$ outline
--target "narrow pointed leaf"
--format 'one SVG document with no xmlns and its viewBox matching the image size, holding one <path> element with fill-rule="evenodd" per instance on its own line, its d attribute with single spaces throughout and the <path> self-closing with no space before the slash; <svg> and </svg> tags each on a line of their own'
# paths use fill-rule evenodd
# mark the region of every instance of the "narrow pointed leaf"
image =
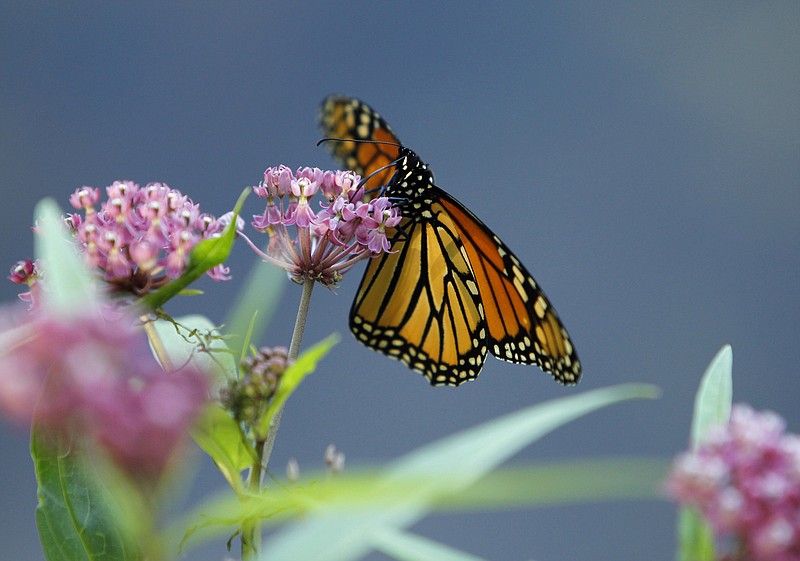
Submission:
<svg viewBox="0 0 800 561">
<path fill-rule="evenodd" d="M 515 464 L 489 473 L 474 485 L 454 493 L 437 497 L 429 506 L 430 512 L 457 513 L 480 510 L 541 507 L 591 501 L 653 499 L 659 497 L 658 488 L 668 468 L 667 462 L 660 459 L 630 457 Z M 443 488 L 452 474 L 431 474 L 404 479 L 394 478 L 391 486 L 386 486 L 386 476 L 381 471 L 352 468 L 332 479 L 322 473 L 310 475 L 297 484 L 289 487 L 277 486 L 258 496 L 213 498 L 200 506 L 173 527 L 173 533 L 195 541 L 229 534 L 246 520 L 259 516 L 265 527 L 278 525 L 299 517 L 304 518 L 321 508 L 346 514 L 373 512 L 397 508 L 402 505 L 416 505 L 415 492 L 420 485 Z"/>
<path fill-rule="evenodd" d="M 89 312 L 96 306 L 96 297 L 93 288 L 94 281 L 84 265 L 74 241 L 67 231 L 62 218 L 61 210 L 52 199 L 44 199 L 37 206 L 35 212 L 38 231 L 35 237 L 36 255 L 42 262 L 46 270 L 47 280 L 47 290 L 42 292 L 43 304 L 51 314 L 68 317 Z"/>
<path fill-rule="evenodd" d="M 204 239 L 197 243 L 191 251 L 185 271 L 180 277 L 142 298 L 141 302 L 149 309 L 159 309 L 170 299 L 180 293 L 208 271 L 215 267 L 224 263 L 231 251 L 236 235 L 236 223 L 244 201 L 250 189 L 246 189 L 240 196 L 235 206 L 233 218 L 219 237 Z"/>
<path fill-rule="evenodd" d="M 377 550 L 399 561 L 428 561 L 432 560 L 443 561 L 484 561 L 483 558 L 470 554 L 441 543 L 412 533 L 391 529 L 385 529 L 374 536 L 373 545 Z"/>
<path fill-rule="evenodd" d="M 709 428 L 724 423 L 729 419 L 732 405 L 732 365 L 733 359 L 732 348 L 726 344 L 714 357 L 703 375 L 695 400 L 692 427 L 691 442 L 694 447 L 704 438 Z"/>
<path fill-rule="evenodd" d="M 305 520 L 288 528 L 268 541 L 262 553 L 262 560 L 304 558 L 322 561 L 358 559 L 369 551 L 374 534 L 388 528 L 406 528 L 427 514 L 441 495 L 452 495 L 468 487 L 523 448 L 559 426 L 597 409 L 625 400 L 657 397 L 658 391 L 652 386 L 631 384 L 593 391 L 536 405 L 455 434 L 410 453 L 394 463 L 383 483 L 387 486 L 417 477 L 422 480 L 406 500 L 395 506 L 359 510 L 354 512 L 321 508 Z M 424 482 L 426 476 L 433 475 L 432 484 Z"/>
<path fill-rule="evenodd" d="M 724 423 L 729 419 L 732 403 L 732 348 L 726 344 L 711 361 L 702 378 L 695 400 L 691 432 L 691 443 L 694 448 L 702 441 L 711 427 Z M 684 507 L 679 510 L 677 527 L 678 539 L 678 560 L 683 561 L 712 561 L 716 558 L 713 531 L 698 510 Z"/>
<path fill-rule="evenodd" d="M 332 335 L 316 344 L 300 355 L 297 359 L 283 374 L 277 391 L 267 411 L 263 416 L 257 429 L 258 434 L 266 435 L 271 422 L 275 415 L 283 406 L 286 401 L 307 375 L 311 374 L 316 368 L 318 363 L 339 340 L 338 335 Z"/>
</svg>

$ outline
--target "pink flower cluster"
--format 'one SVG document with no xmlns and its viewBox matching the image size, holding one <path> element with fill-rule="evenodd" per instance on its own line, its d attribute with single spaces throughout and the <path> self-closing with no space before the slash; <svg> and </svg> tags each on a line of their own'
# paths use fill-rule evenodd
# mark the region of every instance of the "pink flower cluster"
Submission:
<svg viewBox="0 0 800 561">
<path fill-rule="evenodd" d="M 185 268 L 189 254 L 196 243 L 202 239 L 220 235 L 226 222 L 204 213 L 186 195 L 161 183 L 152 183 L 142 187 L 130 181 L 116 181 L 105 189 L 107 198 L 97 210 L 95 206 L 100 202 L 100 190 L 92 187 L 83 187 L 76 190 L 70 198 L 70 202 L 75 209 L 83 210 L 84 214 L 71 214 L 68 221 L 90 266 L 99 269 L 107 281 L 118 290 L 130 292 L 137 295 L 146 293 L 181 275 Z M 228 270 L 221 265 L 207 272 L 215 280 L 228 280 Z"/>
<path fill-rule="evenodd" d="M 735 405 L 729 423 L 712 431 L 701 445 L 677 458 L 667 485 L 668 492 L 678 501 L 697 508 L 704 514 L 719 538 L 726 538 L 732 547 L 731 558 L 758 561 L 800 561 L 800 436 L 786 433 L 784 420 L 772 412 L 757 412 L 745 405 Z"/>
<path fill-rule="evenodd" d="M 387 197 L 378 197 L 364 203 L 364 188 L 360 184 L 360 176 L 350 171 L 324 171 L 317 168 L 301 168 L 294 172 L 284 165 L 265 170 L 263 181 L 253 189 L 258 197 L 266 199 L 267 205 L 263 214 L 254 216 L 253 226 L 259 231 L 269 233 L 270 239 L 266 254 L 248 240 L 251 246 L 264 260 L 279 265 L 288 271 L 293 280 L 300 282 L 305 278 L 311 278 L 328 286 L 335 285 L 346 271 L 361 259 L 391 250 L 386 230 L 395 228 L 401 220 L 400 212 Z M 311 200 L 318 192 L 325 200 L 315 208 Z M 296 239 L 290 235 L 290 225 L 296 229 Z"/>
<path fill-rule="evenodd" d="M 0 332 L 5 351 L 0 355 L 0 412 L 19 422 L 35 422 L 51 435 L 86 436 L 100 447 L 118 467 L 137 478 L 157 479 L 186 439 L 187 429 L 207 399 L 208 381 L 206 374 L 189 367 L 170 373 L 164 372 L 152 357 L 141 334 L 127 315 L 111 319 L 95 316 L 73 318 L 68 321 L 47 315 L 41 309 L 27 314 L 12 324 L 8 312 L 3 318 L 8 323 Z"/>
</svg>

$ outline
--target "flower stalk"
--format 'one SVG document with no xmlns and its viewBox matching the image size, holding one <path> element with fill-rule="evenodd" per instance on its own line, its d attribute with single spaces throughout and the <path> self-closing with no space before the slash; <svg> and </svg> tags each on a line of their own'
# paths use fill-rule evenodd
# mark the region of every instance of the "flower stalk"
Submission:
<svg viewBox="0 0 800 561">
<path fill-rule="evenodd" d="M 248 489 L 255 494 L 261 492 L 263 473 L 267 469 L 280 424 L 283 410 L 282 405 L 272 418 L 268 433 L 265 438 L 259 438 L 256 443 L 256 449 L 257 455 L 260 460 L 251 466 L 248 476 Z M 303 288 L 289 350 L 287 363 L 291 363 L 298 357 L 307 318 L 312 291 L 316 281 L 308 275 L 303 282 Z M 256 560 L 261 543 L 261 531 L 259 521 L 249 521 L 242 527 L 242 557 L 244 561 Z"/>
</svg>

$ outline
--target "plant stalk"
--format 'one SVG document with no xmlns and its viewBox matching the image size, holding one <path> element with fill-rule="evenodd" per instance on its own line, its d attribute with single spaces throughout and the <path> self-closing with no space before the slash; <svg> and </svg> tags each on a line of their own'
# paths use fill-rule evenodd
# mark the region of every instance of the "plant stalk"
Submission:
<svg viewBox="0 0 800 561">
<path fill-rule="evenodd" d="M 266 438 L 256 442 L 256 451 L 260 461 L 252 465 L 248 477 L 248 488 L 254 493 L 260 493 L 263 474 L 267 468 L 281 421 L 283 406 L 274 415 Z M 304 280 L 302 293 L 288 354 L 288 361 L 293 362 L 298 356 L 308 314 L 310 300 L 315 281 L 308 277 Z M 242 557 L 244 561 L 255 561 L 261 544 L 261 534 L 260 525 L 256 520 L 242 525 Z"/>
<path fill-rule="evenodd" d="M 291 363 L 297 359 L 304 332 L 309 306 L 311 295 L 315 283 L 314 279 L 306 278 L 303 284 L 303 290 L 301 298 L 288 354 L 288 361 Z M 262 459 L 262 466 L 267 467 L 280 423 L 283 407 L 281 407 L 276 413 L 272 421 L 263 452 Z"/>
</svg>

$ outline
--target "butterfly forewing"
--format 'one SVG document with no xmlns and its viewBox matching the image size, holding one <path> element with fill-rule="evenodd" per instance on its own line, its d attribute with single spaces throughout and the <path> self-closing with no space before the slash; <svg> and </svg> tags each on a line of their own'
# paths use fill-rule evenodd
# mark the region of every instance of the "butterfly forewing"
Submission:
<svg viewBox="0 0 800 561">
<path fill-rule="evenodd" d="M 435 243 L 433 226 L 419 224 L 426 232 L 397 243 L 398 253 L 384 255 L 369 262 L 350 315 L 350 326 L 357 339 L 367 346 L 403 362 L 411 368 L 423 374 L 434 384 L 456 385 L 477 376 L 485 359 L 487 348 L 482 336 L 486 333 L 485 323 L 478 307 L 479 303 L 464 279 L 470 275 L 450 272 L 444 275 L 431 275 L 430 271 L 443 272 L 442 268 L 430 267 L 421 273 L 419 265 L 409 259 L 411 255 L 432 253 L 425 245 Z M 396 295 L 385 299 L 387 292 L 385 286 Z M 468 265 L 462 261 L 458 265 L 468 271 Z"/>
<path fill-rule="evenodd" d="M 488 350 L 486 342 L 487 331 L 477 286 L 470 266 L 459 242 L 456 227 L 437 202 L 442 191 L 426 182 L 423 188 L 397 179 L 387 192 L 391 196 L 403 196 L 409 201 L 405 206 L 415 209 L 401 224 L 392 241 L 392 251 L 369 261 L 350 314 L 350 326 L 357 339 L 367 346 L 403 362 L 412 369 L 422 373 L 435 385 L 456 385 L 475 378 L 479 374 Z M 400 186 L 410 184 L 410 191 Z"/>
<path fill-rule="evenodd" d="M 393 165 L 399 154 L 399 141 L 389 125 L 382 117 L 367 104 L 355 98 L 336 96 L 329 96 L 323 102 L 319 118 L 320 126 L 325 137 L 338 139 L 367 140 L 392 143 L 382 144 L 359 142 L 333 141 L 327 143 L 332 154 L 345 168 L 353 170 L 364 178 L 382 168 L 387 168 L 378 172 L 365 183 L 367 190 L 376 189 L 386 185 L 395 171 Z"/>
</svg>

